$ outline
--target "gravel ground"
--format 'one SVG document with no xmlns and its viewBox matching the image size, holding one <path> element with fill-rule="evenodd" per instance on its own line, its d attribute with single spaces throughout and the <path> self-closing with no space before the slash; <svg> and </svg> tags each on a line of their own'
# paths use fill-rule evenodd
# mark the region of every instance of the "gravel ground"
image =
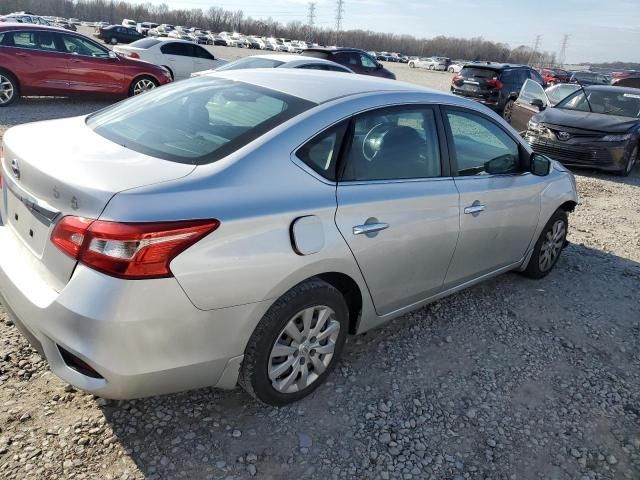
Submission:
<svg viewBox="0 0 640 480">
<path fill-rule="evenodd" d="M 577 175 L 581 204 L 571 219 L 570 242 L 554 272 L 542 281 L 533 281 L 511 273 L 431 305 L 362 336 L 349 338 L 343 360 L 327 383 L 308 398 L 291 407 L 276 409 L 257 405 L 243 390 L 224 392 L 209 389 L 134 401 L 111 402 L 74 390 L 55 377 L 0 310 L 0 478 L 59 479 L 231 479 L 258 478 L 377 479 L 640 479 L 640 308 L 636 295 L 640 284 L 640 176 L 637 171 L 627 179 L 578 170 Z M 0 111 L 0 135 L 11 125 L 34 120 L 82 114 L 102 107 L 107 103 L 51 99 L 27 99 Z M 410 70 L 403 65 L 392 65 L 399 78 L 446 90 L 451 75 Z M 247 51 L 221 48 L 227 56 Z"/>
</svg>

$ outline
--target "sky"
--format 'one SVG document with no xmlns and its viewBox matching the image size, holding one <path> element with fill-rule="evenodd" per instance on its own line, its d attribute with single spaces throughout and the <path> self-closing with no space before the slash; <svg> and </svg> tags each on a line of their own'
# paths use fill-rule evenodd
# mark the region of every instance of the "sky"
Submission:
<svg viewBox="0 0 640 480">
<path fill-rule="evenodd" d="M 488 40 L 503 42 L 513 47 L 520 45 L 535 46 L 536 35 L 540 35 L 540 49 L 559 53 L 564 35 L 569 35 L 566 53 L 566 63 L 622 61 L 640 62 L 640 0 L 345 0 L 343 29 L 363 29 L 428 38 L 439 35 L 469 38 L 481 36 Z M 270 17 L 285 23 L 292 20 L 306 21 L 309 0 L 236 0 L 216 3 L 209 0 L 145 0 L 155 4 L 165 3 L 171 8 L 201 8 L 206 11 L 211 5 L 233 10 L 243 9 L 244 15 L 256 18 Z M 336 0 L 316 0 L 316 26 L 332 28 L 335 24 Z M 135 3 L 143 0 L 131 0 Z"/>
</svg>

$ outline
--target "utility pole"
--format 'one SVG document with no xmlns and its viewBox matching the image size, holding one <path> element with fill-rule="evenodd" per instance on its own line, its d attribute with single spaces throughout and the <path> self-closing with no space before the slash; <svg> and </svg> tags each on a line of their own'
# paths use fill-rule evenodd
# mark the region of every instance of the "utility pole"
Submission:
<svg viewBox="0 0 640 480">
<path fill-rule="evenodd" d="M 315 22 L 316 2 L 309 2 L 308 7 L 308 16 L 306 40 L 309 42 L 313 40 L 313 29 Z"/>
<path fill-rule="evenodd" d="M 335 40 L 334 45 L 338 46 L 340 39 L 340 33 L 342 29 L 342 24 L 344 12 L 344 0 L 337 0 L 336 16 L 335 33 Z"/>
<path fill-rule="evenodd" d="M 537 54 L 541 39 L 541 35 L 537 35 L 536 37 L 535 44 L 531 52 L 528 63 L 531 67 L 534 58 Z"/>
<path fill-rule="evenodd" d="M 560 67 L 564 67 L 564 65 L 566 58 L 566 51 L 568 43 L 569 37 L 568 33 L 563 36 L 563 39 L 559 56 L 558 60 L 559 64 Z"/>
</svg>

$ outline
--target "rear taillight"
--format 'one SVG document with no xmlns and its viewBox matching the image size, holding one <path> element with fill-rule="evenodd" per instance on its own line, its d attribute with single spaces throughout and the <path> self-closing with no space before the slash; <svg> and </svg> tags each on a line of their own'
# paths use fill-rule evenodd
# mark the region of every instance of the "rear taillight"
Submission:
<svg viewBox="0 0 640 480">
<path fill-rule="evenodd" d="M 154 223 L 121 223 L 95 220 L 78 217 L 66 216 L 59 221 L 52 233 L 51 240 L 58 248 L 84 265 L 112 276 L 129 279 L 160 278 L 173 276 L 168 265 L 179 254 L 205 236 L 218 228 L 221 223 L 217 220 L 200 220 Z"/>
<path fill-rule="evenodd" d="M 499 90 L 503 87 L 503 83 L 499 80 L 494 78 L 495 79 L 490 79 L 486 81 L 486 85 L 490 87 L 492 89 Z"/>
<path fill-rule="evenodd" d="M 131 52 L 129 55 L 130 58 L 136 59 L 140 59 L 140 55 L 139 54 L 135 52 Z"/>
<path fill-rule="evenodd" d="M 452 84 L 457 84 L 463 80 L 463 77 L 461 75 L 457 75 L 452 78 Z"/>
</svg>

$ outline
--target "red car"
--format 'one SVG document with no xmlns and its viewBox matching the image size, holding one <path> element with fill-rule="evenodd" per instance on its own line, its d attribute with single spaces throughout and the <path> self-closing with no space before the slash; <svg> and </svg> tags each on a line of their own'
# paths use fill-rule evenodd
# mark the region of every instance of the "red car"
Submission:
<svg viewBox="0 0 640 480">
<path fill-rule="evenodd" d="M 35 95 L 40 96 L 105 95 L 121 97 L 136 95 L 173 81 L 167 69 L 149 63 L 121 57 L 87 37 L 64 29 L 31 24 L 3 23 L 0 27 L 0 107 L 9 105 L 21 96 Z"/>
<path fill-rule="evenodd" d="M 549 86 L 560 83 L 569 83 L 571 76 L 571 74 L 565 70 L 553 68 L 545 68 L 538 70 L 544 79 L 545 85 L 549 85 Z"/>
</svg>

